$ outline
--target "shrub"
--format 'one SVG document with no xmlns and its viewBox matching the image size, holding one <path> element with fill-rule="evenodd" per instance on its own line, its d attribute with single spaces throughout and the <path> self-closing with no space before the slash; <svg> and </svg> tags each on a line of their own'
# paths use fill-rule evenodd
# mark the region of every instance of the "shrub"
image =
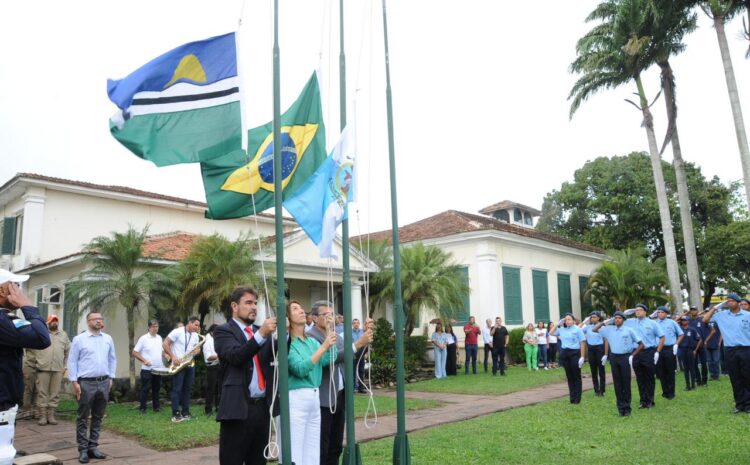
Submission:
<svg viewBox="0 0 750 465">
<path fill-rule="evenodd" d="M 377 321 L 373 339 L 371 357 L 371 368 L 372 380 L 373 384 L 386 385 L 396 381 L 396 364 L 395 335 L 392 325 L 385 318 L 381 318 Z M 412 336 L 404 339 L 404 354 L 405 376 L 408 376 L 418 370 L 425 361 L 427 344 L 427 336 Z"/>
<path fill-rule="evenodd" d="M 509 336 L 509 341 L 507 351 L 511 363 L 523 363 L 525 360 L 523 337 L 525 330 L 524 328 L 517 328 L 510 331 Z"/>
<path fill-rule="evenodd" d="M 428 340 L 427 336 L 411 336 L 405 339 L 404 343 L 405 371 L 407 376 L 420 368 L 425 361 Z"/>
</svg>

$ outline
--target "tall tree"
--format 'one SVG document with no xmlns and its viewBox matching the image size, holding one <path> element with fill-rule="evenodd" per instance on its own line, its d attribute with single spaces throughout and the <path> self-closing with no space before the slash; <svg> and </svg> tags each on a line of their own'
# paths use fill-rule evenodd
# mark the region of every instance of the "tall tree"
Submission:
<svg viewBox="0 0 750 465">
<path fill-rule="evenodd" d="M 604 20 L 578 41 L 576 48 L 578 57 L 571 65 L 571 72 L 582 74 L 571 90 L 571 118 L 581 103 L 594 93 L 605 88 L 614 88 L 631 81 L 635 82 L 639 103 L 630 102 L 641 111 L 646 132 L 662 228 L 672 306 L 677 309 L 682 308 L 682 300 L 679 269 L 673 230 L 662 170 L 661 159 L 657 145 L 652 116 L 641 78 L 641 74 L 654 60 L 652 42 L 649 34 L 652 26 L 648 0 L 610 0 L 603 2 L 586 20 Z M 601 15 L 601 8 L 612 12 Z"/>
<path fill-rule="evenodd" d="M 421 311 L 430 309 L 435 311 L 441 318 L 452 318 L 458 310 L 463 307 L 463 299 L 470 291 L 469 287 L 464 284 L 459 265 L 455 264 L 452 260 L 452 255 L 434 246 L 426 246 L 421 243 L 401 247 L 401 276 L 404 311 L 406 315 L 405 328 L 405 334 L 410 335 Z M 395 285 L 393 269 L 389 268 L 381 271 L 382 275 L 378 278 L 383 284 L 383 290 L 378 297 L 379 302 L 393 301 Z"/>
<path fill-rule="evenodd" d="M 269 289 L 273 288 L 275 281 L 263 276 L 260 264 L 255 258 L 257 250 L 254 240 L 243 235 L 234 242 L 218 234 L 213 235 L 199 238 L 192 245 L 189 255 L 175 267 L 175 281 L 181 292 L 180 298 L 181 308 L 190 313 L 197 311 L 200 317 L 200 325 L 204 325 L 206 315 L 213 309 L 222 311 L 226 318 L 231 315 L 229 296 L 235 287 L 242 284 L 254 286 L 261 296 L 266 295 L 264 280 L 269 282 Z"/>
<path fill-rule="evenodd" d="M 356 245 L 370 260 L 378 266 L 379 271 L 369 275 L 366 281 L 366 291 L 368 316 L 372 317 L 377 307 L 385 303 L 388 300 L 384 297 L 388 282 L 388 273 L 392 273 L 393 259 L 393 254 L 391 245 L 386 241 L 368 240 Z"/>
<path fill-rule="evenodd" d="M 126 314 L 129 351 L 125 358 L 129 359 L 129 381 L 131 390 L 135 390 L 135 360 L 129 354 L 133 352 L 135 332 L 135 319 L 138 312 L 146 308 L 150 300 L 150 295 L 158 290 L 163 281 L 163 275 L 160 267 L 150 264 L 142 251 L 148 228 L 138 231 L 130 227 L 126 233 L 113 232 L 110 236 L 100 236 L 93 239 L 86 247 L 87 254 L 83 260 L 85 270 L 73 281 L 66 286 L 66 297 L 72 305 L 81 308 L 87 307 L 93 310 L 108 309 L 111 303 L 116 303 L 125 309 Z"/>
<path fill-rule="evenodd" d="M 747 202 L 750 206 L 750 152 L 736 79 L 725 31 L 725 23 L 748 8 L 748 0 L 702 0 L 697 2 L 708 16 L 712 19 L 716 33 L 722 60 L 738 146 L 740 153 Z"/>
</svg>

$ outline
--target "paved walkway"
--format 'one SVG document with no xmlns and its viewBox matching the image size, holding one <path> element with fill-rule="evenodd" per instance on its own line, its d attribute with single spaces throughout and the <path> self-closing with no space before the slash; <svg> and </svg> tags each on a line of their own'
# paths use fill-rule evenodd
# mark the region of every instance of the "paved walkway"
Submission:
<svg viewBox="0 0 750 465">
<path fill-rule="evenodd" d="M 567 383 L 558 383 L 518 392 L 495 396 L 446 394 L 407 391 L 407 398 L 435 399 L 446 403 L 438 408 L 407 412 L 406 424 L 408 433 L 452 422 L 460 421 L 514 408 L 531 405 L 568 396 Z M 172 465 L 218 464 L 218 445 L 168 452 L 161 452 L 147 448 L 128 438 L 103 430 L 100 439 L 100 449 L 110 457 L 105 460 L 91 460 L 90 465 L 145 465 L 149 464 Z M 16 426 L 15 447 L 30 454 L 43 452 L 53 454 L 66 465 L 77 464 L 78 454 L 75 441 L 75 426 L 73 422 L 60 421 L 59 425 L 39 427 L 34 420 L 20 420 Z M 378 418 L 378 424 L 371 428 L 366 428 L 362 419 L 356 421 L 356 434 L 359 443 L 395 435 L 396 419 L 395 415 Z M 584 390 L 592 389 L 590 379 L 584 378 Z M 394 391 L 379 391 L 378 395 L 395 395 Z"/>
</svg>

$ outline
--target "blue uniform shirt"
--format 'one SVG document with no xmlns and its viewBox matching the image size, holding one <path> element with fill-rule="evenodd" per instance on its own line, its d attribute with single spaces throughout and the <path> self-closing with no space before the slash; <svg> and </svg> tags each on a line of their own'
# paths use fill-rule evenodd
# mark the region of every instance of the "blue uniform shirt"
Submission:
<svg viewBox="0 0 750 465">
<path fill-rule="evenodd" d="M 657 319 L 656 322 L 661 328 L 664 334 L 665 338 L 664 346 L 673 346 L 676 342 L 679 336 L 683 335 L 683 331 L 675 321 L 668 318 L 662 319 L 664 320 Z"/>
<path fill-rule="evenodd" d="M 621 327 L 611 326 L 603 326 L 599 329 L 599 333 L 605 338 L 607 339 L 611 353 L 620 355 L 632 353 L 633 350 L 642 340 L 637 332 L 623 324 Z"/>
<path fill-rule="evenodd" d="M 644 317 L 643 319 L 634 318 L 626 320 L 623 324 L 634 330 L 640 337 L 646 349 L 655 348 L 659 345 L 659 340 L 664 334 L 660 326 L 652 320 Z"/>
<path fill-rule="evenodd" d="M 554 334 L 560 338 L 562 347 L 564 349 L 580 349 L 580 342 L 586 341 L 583 331 L 576 325 L 569 327 L 560 326 L 556 330 Z"/>
<path fill-rule="evenodd" d="M 736 315 L 728 310 L 723 310 L 715 313 L 712 317 L 710 321 L 716 323 L 723 336 L 724 347 L 729 347 L 750 346 L 750 312 L 741 309 Z"/>
<path fill-rule="evenodd" d="M 709 329 L 709 335 L 712 328 L 717 332 L 714 335 L 706 345 L 706 349 L 719 349 L 719 341 L 721 337 L 721 333 L 716 323 L 714 322 L 710 322 L 706 325 Z"/>
<path fill-rule="evenodd" d="M 706 340 L 710 332 L 710 329 L 707 324 L 703 323 L 703 318 L 698 316 L 697 318 L 689 320 L 689 326 L 696 329 L 700 333 L 701 339 Z"/>
<path fill-rule="evenodd" d="M 595 346 L 604 344 L 603 338 L 601 334 L 593 331 L 595 326 L 589 325 L 582 329 L 586 337 L 586 341 L 589 346 Z"/>
<path fill-rule="evenodd" d="M 679 346 L 682 349 L 688 349 L 692 350 L 696 348 L 698 344 L 702 339 L 700 332 L 694 327 L 689 326 L 684 332 L 684 336 Z"/>
</svg>

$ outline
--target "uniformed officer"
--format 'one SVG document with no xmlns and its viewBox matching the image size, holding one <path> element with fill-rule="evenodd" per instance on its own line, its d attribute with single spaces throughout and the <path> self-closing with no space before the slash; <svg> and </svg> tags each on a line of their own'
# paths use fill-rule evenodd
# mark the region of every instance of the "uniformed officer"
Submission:
<svg viewBox="0 0 750 465">
<path fill-rule="evenodd" d="M 686 390 L 689 391 L 695 389 L 697 374 L 697 367 L 695 363 L 695 357 L 698 349 L 702 344 L 702 339 L 699 331 L 689 325 L 690 319 L 685 315 L 680 318 L 680 325 L 684 334 L 679 344 L 678 355 L 682 361 L 683 365 L 686 368 L 683 370 L 686 382 Z"/>
<path fill-rule="evenodd" d="M 555 329 L 553 325 L 552 332 L 561 339 L 561 348 L 560 363 L 565 369 L 569 390 L 570 403 L 575 404 L 579 404 L 581 400 L 582 392 L 581 368 L 584 362 L 585 344 L 585 337 L 581 329 L 576 325 L 572 314 L 568 313 L 564 317 L 562 326 Z"/>
<path fill-rule="evenodd" d="M 598 332 L 594 332 L 593 329 L 600 321 L 600 315 L 598 311 L 592 311 L 589 315 L 589 320 L 590 324 L 582 328 L 586 337 L 587 349 L 587 353 L 591 371 L 593 385 L 596 396 L 604 396 L 606 383 L 605 363 L 602 363 L 602 358 L 607 354 L 608 348 L 608 343 Z"/>
<path fill-rule="evenodd" d="M 633 368 L 636 375 L 640 399 L 640 408 L 645 409 L 654 407 L 655 380 L 656 368 L 664 343 L 664 335 L 659 325 L 647 317 L 648 307 L 644 304 L 637 304 L 635 309 L 636 318 L 626 320 L 624 324 L 634 330 L 641 337 L 644 347 L 633 359 Z"/>
<path fill-rule="evenodd" d="M 705 342 L 709 335 L 709 330 L 708 325 L 703 323 L 703 318 L 700 316 L 697 308 L 693 306 L 690 309 L 689 314 L 690 318 L 689 322 L 690 326 L 696 329 L 700 334 L 701 338 L 704 342 L 698 350 L 695 359 L 696 371 L 698 376 L 697 381 L 697 385 L 702 386 L 707 386 L 708 374 L 707 359 L 707 355 L 705 347 Z"/>
<path fill-rule="evenodd" d="M 729 309 L 716 312 L 716 306 L 704 315 L 704 323 L 715 322 L 721 331 L 725 348 L 727 368 L 732 385 L 735 404 L 735 413 L 744 412 L 750 413 L 750 312 L 743 310 L 739 307 L 740 297 L 733 293 L 729 293 L 726 304 Z"/>
<path fill-rule="evenodd" d="M 609 358 L 612 374 L 618 412 L 622 417 L 631 416 L 631 369 L 633 356 L 638 356 L 644 347 L 640 337 L 636 332 L 624 325 L 625 315 L 618 310 L 614 315 L 614 326 L 606 326 L 607 322 L 601 322 L 592 329 L 602 335 L 608 343 L 609 349 L 609 355 L 603 356 L 602 364 Z"/>
<path fill-rule="evenodd" d="M 673 399 L 675 395 L 676 358 L 678 345 L 683 336 L 683 331 L 675 321 L 669 318 L 670 314 L 666 306 L 661 306 L 657 308 L 657 323 L 661 328 L 664 334 L 664 348 L 661 353 L 656 369 L 659 380 L 662 387 L 662 397 L 666 399 Z"/>
</svg>

